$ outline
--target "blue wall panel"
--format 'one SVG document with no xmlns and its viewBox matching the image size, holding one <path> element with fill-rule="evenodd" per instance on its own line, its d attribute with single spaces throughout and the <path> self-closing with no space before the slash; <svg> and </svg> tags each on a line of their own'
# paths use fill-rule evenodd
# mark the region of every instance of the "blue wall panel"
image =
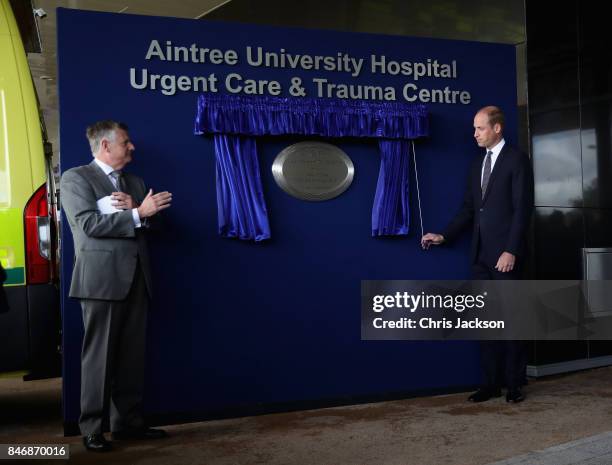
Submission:
<svg viewBox="0 0 612 465">
<path fill-rule="evenodd" d="M 473 95 L 471 104 L 430 104 L 431 137 L 416 144 L 425 230 L 440 231 L 461 203 L 469 161 L 479 153 L 472 136 L 472 118 L 477 109 L 487 104 L 502 105 L 508 116 L 507 138 L 514 143 L 516 130 L 515 48 L 504 45 L 345 33 L 99 13 L 60 9 L 58 15 L 61 170 L 91 161 L 84 128 L 93 121 L 110 118 L 127 122 L 137 150 L 129 170 L 142 176 L 151 188 L 172 190 L 175 202 L 165 216 L 166 229 L 151 238 L 156 296 L 150 313 L 147 375 L 146 410 L 151 414 L 214 412 L 269 403 L 321 400 L 466 386 L 478 383 L 478 345 L 468 342 L 360 341 L 360 283 L 361 279 L 461 279 L 469 276 L 467 235 L 456 245 L 424 252 L 419 247 L 420 234 L 414 182 L 411 187 L 411 234 L 401 238 L 371 238 L 371 209 L 380 161 L 376 141 L 363 139 L 333 139 L 353 160 L 356 174 L 353 184 L 340 198 L 312 204 L 291 198 L 275 185 L 270 169 L 274 156 L 289 144 L 304 139 L 293 136 L 258 139 L 263 182 L 274 238 L 258 244 L 220 238 L 217 233 L 214 153 L 211 139 L 192 135 L 197 93 L 184 91 L 168 97 L 155 90 L 134 90 L 129 83 L 130 67 L 177 75 L 224 75 L 230 72 L 288 82 L 292 76 L 323 76 L 336 81 L 398 86 L 411 79 L 368 74 L 352 79 L 339 73 L 252 68 L 241 64 L 232 67 L 144 60 L 151 39 L 242 51 L 246 45 L 332 55 L 340 51 L 364 58 L 375 52 L 399 59 L 458 61 L 458 79 L 423 78 L 415 83 L 420 87 L 466 89 Z M 64 412 L 66 422 L 78 420 L 79 362 L 82 327 L 79 304 L 67 297 L 74 251 L 67 224 L 63 224 Z"/>
</svg>

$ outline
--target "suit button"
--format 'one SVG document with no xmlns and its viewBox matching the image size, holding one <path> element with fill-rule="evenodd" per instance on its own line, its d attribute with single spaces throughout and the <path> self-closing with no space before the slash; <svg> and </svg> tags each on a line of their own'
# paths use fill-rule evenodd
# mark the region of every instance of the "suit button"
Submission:
<svg viewBox="0 0 612 465">
<path fill-rule="evenodd" d="M 482 211 L 485 209 L 481 208 L 479 210 L 480 212 L 484 212 Z"/>
</svg>

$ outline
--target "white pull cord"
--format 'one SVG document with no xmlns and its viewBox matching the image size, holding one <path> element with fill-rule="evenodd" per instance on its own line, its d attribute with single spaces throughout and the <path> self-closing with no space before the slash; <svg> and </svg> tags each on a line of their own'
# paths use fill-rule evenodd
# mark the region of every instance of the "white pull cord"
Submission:
<svg viewBox="0 0 612 465">
<path fill-rule="evenodd" d="M 421 206 L 420 191 L 419 186 L 418 173 L 416 161 L 415 147 L 414 140 L 411 140 L 412 151 L 413 159 L 415 174 L 417 192 L 418 206 L 420 223 L 421 233 L 421 237 L 423 237 L 424 233 Z"/>
</svg>

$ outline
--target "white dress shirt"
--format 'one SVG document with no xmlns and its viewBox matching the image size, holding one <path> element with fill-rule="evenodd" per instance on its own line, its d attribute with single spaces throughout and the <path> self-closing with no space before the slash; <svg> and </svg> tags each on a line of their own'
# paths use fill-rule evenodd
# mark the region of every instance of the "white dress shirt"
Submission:
<svg viewBox="0 0 612 465">
<path fill-rule="evenodd" d="M 117 191 L 121 191 L 117 183 L 117 179 L 110 174 L 117 170 L 115 170 L 110 166 L 106 164 L 98 159 L 94 157 L 94 160 L 96 163 L 103 171 L 109 179 Z M 135 228 L 140 228 L 142 225 L 141 220 L 138 213 L 137 208 L 132 208 L 132 216 Z"/>
</svg>

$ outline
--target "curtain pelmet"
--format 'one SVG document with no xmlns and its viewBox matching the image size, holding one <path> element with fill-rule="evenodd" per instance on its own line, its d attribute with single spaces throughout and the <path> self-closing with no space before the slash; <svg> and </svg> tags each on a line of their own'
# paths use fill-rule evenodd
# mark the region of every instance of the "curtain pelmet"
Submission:
<svg viewBox="0 0 612 465">
<path fill-rule="evenodd" d="M 412 139 L 428 135 L 428 121 L 426 106 L 394 102 L 379 102 L 324 99 L 237 96 L 229 95 L 205 95 L 199 96 L 194 130 L 195 134 L 218 133 L 248 135 L 254 136 L 299 134 L 332 137 L 361 137 L 395 139 Z"/>
</svg>

